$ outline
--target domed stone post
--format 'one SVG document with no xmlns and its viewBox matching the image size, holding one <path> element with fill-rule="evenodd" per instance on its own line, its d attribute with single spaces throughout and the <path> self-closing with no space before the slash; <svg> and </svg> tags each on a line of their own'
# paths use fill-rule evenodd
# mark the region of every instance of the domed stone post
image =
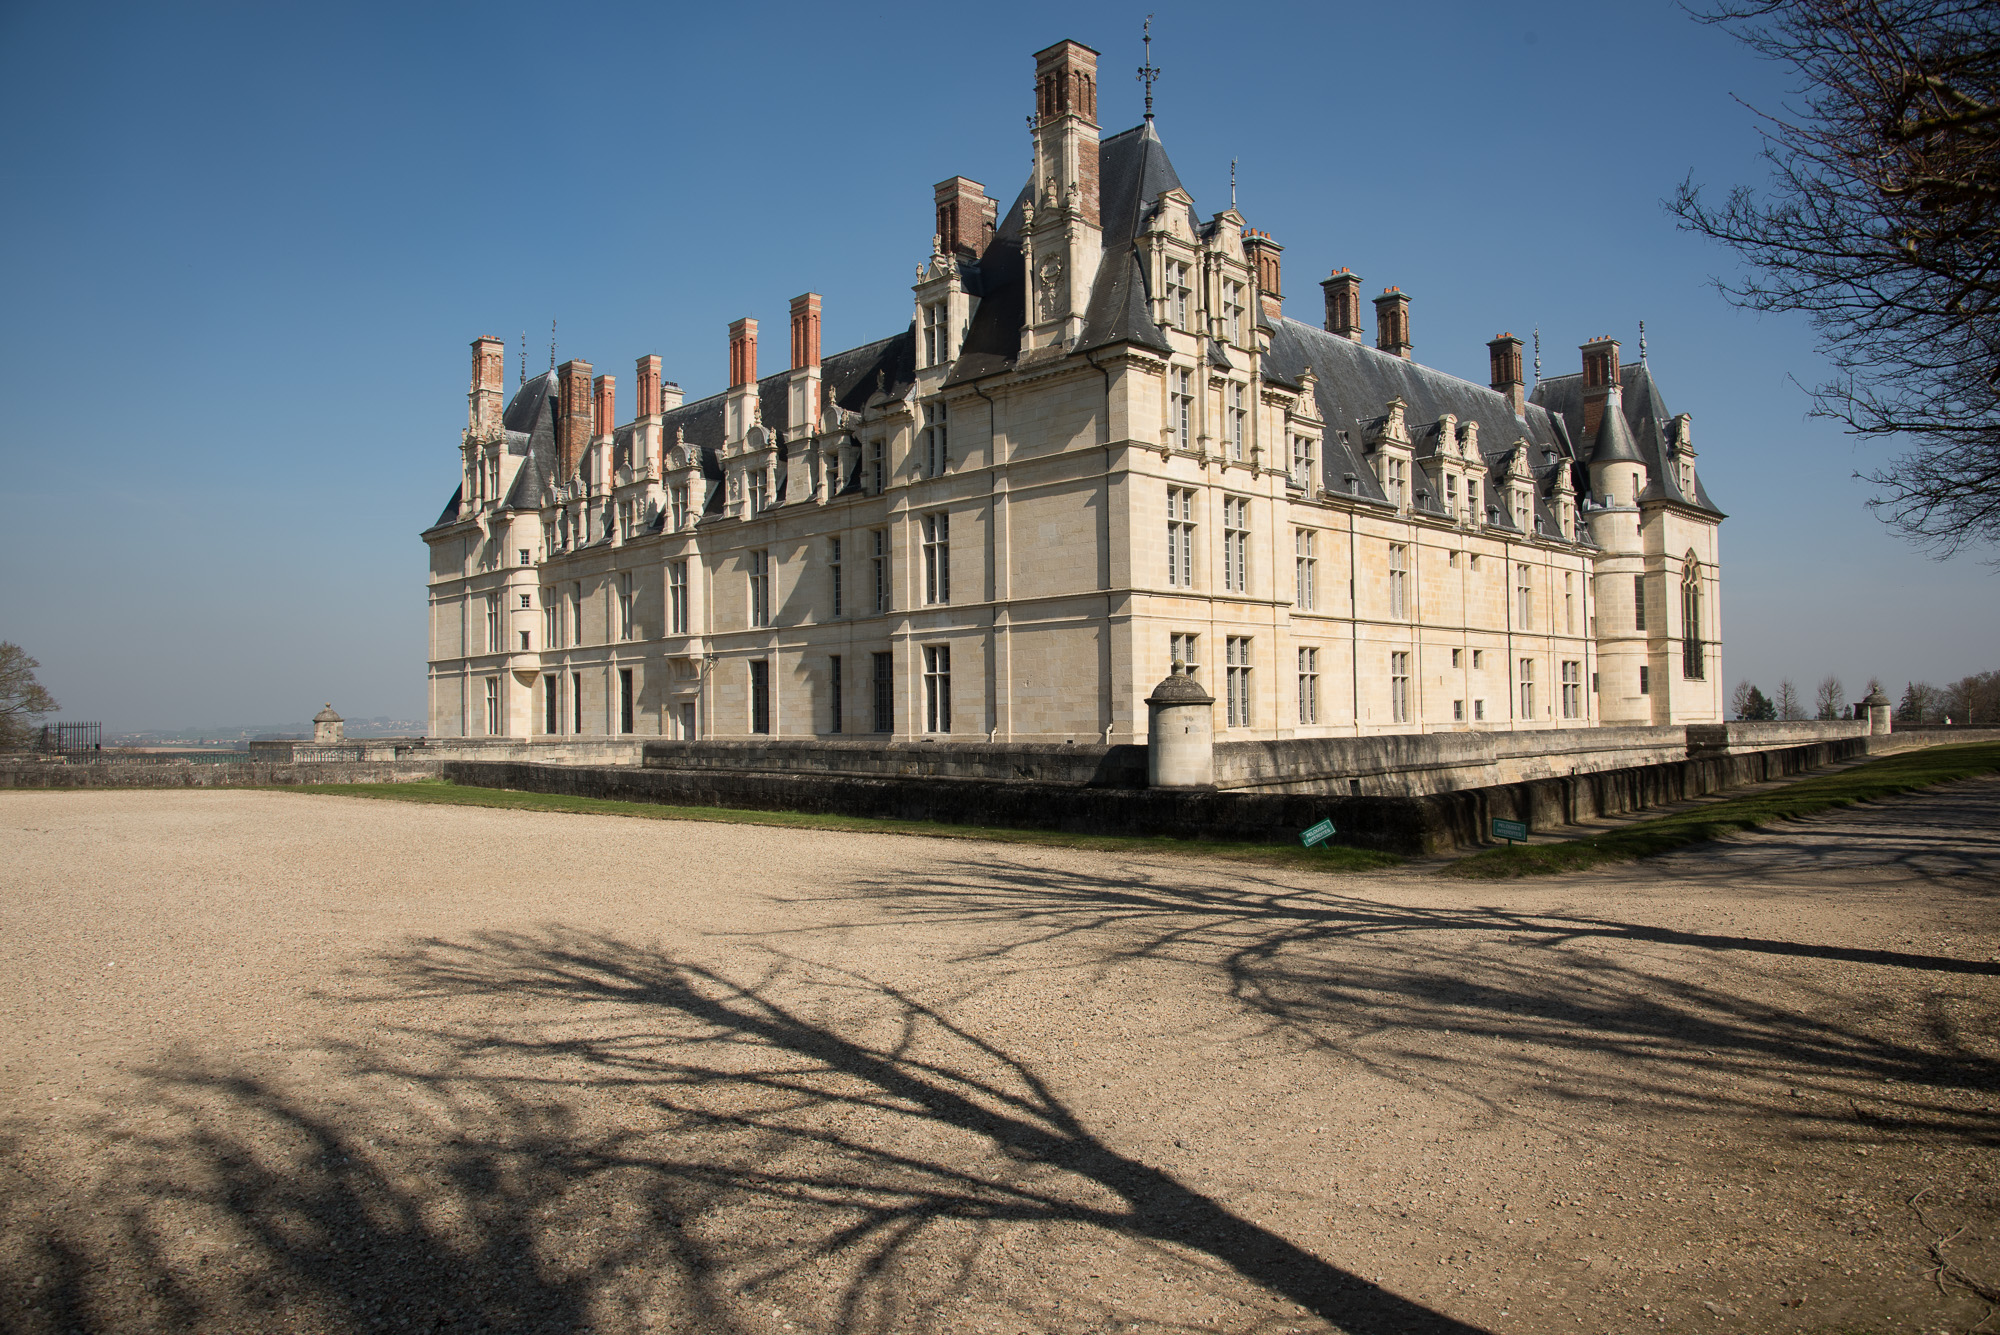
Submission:
<svg viewBox="0 0 2000 1335">
<path fill-rule="evenodd" d="M 1893 703 L 1878 687 L 1860 702 L 1865 710 L 1865 716 L 1869 724 L 1869 734 L 1875 736 L 1887 736 L 1892 732 Z"/>
<path fill-rule="evenodd" d="M 314 718 L 314 745 L 333 745 L 342 743 L 344 739 L 344 722 L 341 716 L 335 713 L 329 701 Z"/>
<path fill-rule="evenodd" d="M 1214 785 L 1212 696 L 1185 671 L 1182 663 L 1175 661 L 1170 674 L 1149 694 L 1148 781 L 1152 787 L 1201 787 Z"/>
</svg>

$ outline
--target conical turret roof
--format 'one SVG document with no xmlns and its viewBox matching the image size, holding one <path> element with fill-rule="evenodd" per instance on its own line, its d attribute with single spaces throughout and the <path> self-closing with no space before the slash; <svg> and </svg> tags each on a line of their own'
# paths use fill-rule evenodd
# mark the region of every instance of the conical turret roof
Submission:
<svg viewBox="0 0 2000 1335">
<path fill-rule="evenodd" d="M 1610 388 L 1603 406 L 1602 415 L 1590 462 L 1592 466 L 1610 463 L 1635 463 L 1643 465 L 1645 461 L 1638 449 L 1625 418 L 1621 389 L 1615 385 Z"/>
</svg>

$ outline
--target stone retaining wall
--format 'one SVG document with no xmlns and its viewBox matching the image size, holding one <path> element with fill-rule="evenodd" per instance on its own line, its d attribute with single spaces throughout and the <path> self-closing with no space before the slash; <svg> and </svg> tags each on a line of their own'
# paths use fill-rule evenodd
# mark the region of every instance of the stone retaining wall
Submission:
<svg viewBox="0 0 2000 1335">
<path fill-rule="evenodd" d="M 208 763 L 172 761 L 138 764 L 115 763 L 75 764 L 0 761 L 0 789 L 169 788 L 275 786 L 279 785 L 407 782 L 441 777 L 441 762 L 435 758 L 394 762 L 279 763 L 255 761 Z"/>
</svg>

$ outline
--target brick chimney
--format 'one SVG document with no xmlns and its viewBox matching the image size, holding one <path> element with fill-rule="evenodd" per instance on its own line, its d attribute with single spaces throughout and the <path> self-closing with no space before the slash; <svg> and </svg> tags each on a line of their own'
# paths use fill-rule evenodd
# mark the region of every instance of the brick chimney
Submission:
<svg viewBox="0 0 2000 1335">
<path fill-rule="evenodd" d="M 1376 313 L 1378 349 L 1409 360 L 1414 352 L 1410 336 L 1410 298 L 1397 287 L 1385 288 L 1382 295 L 1374 299 Z"/>
<path fill-rule="evenodd" d="M 1583 370 L 1583 404 L 1584 420 L 1582 438 L 1584 442 L 1593 442 L 1602 419 L 1603 405 L 1612 387 L 1620 383 L 1619 341 L 1608 337 L 1599 337 L 1581 346 Z"/>
<path fill-rule="evenodd" d="M 577 473 L 590 438 L 593 415 L 590 362 L 571 360 L 558 367 L 558 470 L 561 478 L 565 481 Z"/>
<path fill-rule="evenodd" d="M 1354 341 L 1361 341 L 1364 332 L 1359 320 L 1359 306 L 1361 281 L 1357 275 L 1343 267 L 1321 282 L 1325 297 L 1326 318 L 1324 327 L 1327 331 Z"/>
<path fill-rule="evenodd" d="M 1268 233 L 1252 229 L 1245 229 L 1244 245 L 1253 265 L 1262 311 L 1265 317 L 1276 321 L 1282 314 L 1282 295 L 1280 254 L 1283 247 L 1271 239 Z"/>
<path fill-rule="evenodd" d="M 1505 333 L 1488 343 L 1491 370 L 1490 375 L 1490 387 L 1505 396 L 1514 414 L 1519 417 L 1525 410 L 1525 384 L 1523 370 L 1523 341 L 1509 333 Z"/>
<path fill-rule="evenodd" d="M 757 320 L 746 317 L 731 323 L 729 327 L 729 366 L 730 384 L 732 388 L 757 382 Z"/>
<path fill-rule="evenodd" d="M 683 390 L 677 382 L 661 380 L 661 406 L 663 412 L 669 412 L 679 408 L 683 402 Z"/>
<path fill-rule="evenodd" d="M 637 358 L 635 374 L 636 387 L 635 419 L 642 419 L 659 415 L 661 411 L 661 358 L 655 354 Z"/>
<path fill-rule="evenodd" d="M 1101 227 L 1099 152 L 1096 88 L 1098 52 L 1074 41 L 1063 41 L 1036 54 L 1036 133 L 1043 168 L 1060 199 L 1073 183 L 1077 187 L 1079 212 L 1090 227 Z"/>
<path fill-rule="evenodd" d="M 474 440 L 492 440 L 502 435 L 504 404 L 504 341 L 496 337 L 482 336 L 472 343 L 471 387 L 469 394 L 468 429 Z"/>
<path fill-rule="evenodd" d="M 594 380 L 594 392 L 593 435 L 600 437 L 611 436 L 616 426 L 615 391 L 615 377 L 605 373 Z"/>
<path fill-rule="evenodd" d="M 956 176 L 935 185 L 936 233 L 945 252 L 975 259 L 984 253 L 993 233 L 997 216 L 997 202 L 986 196 L 983 185 L 962 176 Z"/>
<path fill-rule="evenodd" d="M 791 369 L 798 370 L 821 365 L 821 296 L 815 293 L 807 293 L 793 298 L 790 305 L 791 323 Z M 752 378 L 754 378 L 754 327 L 752 333 Z"/>
</svg>

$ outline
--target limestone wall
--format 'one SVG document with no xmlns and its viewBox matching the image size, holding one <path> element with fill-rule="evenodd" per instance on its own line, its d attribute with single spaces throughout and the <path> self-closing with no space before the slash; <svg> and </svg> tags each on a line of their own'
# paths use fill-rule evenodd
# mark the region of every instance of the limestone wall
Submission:
<svg viewBox="0 0 2000 1335">
<path fill-rule="evenodd" d="M 284 763 L 255 761 L 208 763 L 185 762 L 59 764 L 34 761 L 0 761 L 0 789 L 169 788 L 284 786 L 289 785 L 407 782 L 440 778 L 441 762 L 435 757 L 395 762 Z"/>
</svg>

